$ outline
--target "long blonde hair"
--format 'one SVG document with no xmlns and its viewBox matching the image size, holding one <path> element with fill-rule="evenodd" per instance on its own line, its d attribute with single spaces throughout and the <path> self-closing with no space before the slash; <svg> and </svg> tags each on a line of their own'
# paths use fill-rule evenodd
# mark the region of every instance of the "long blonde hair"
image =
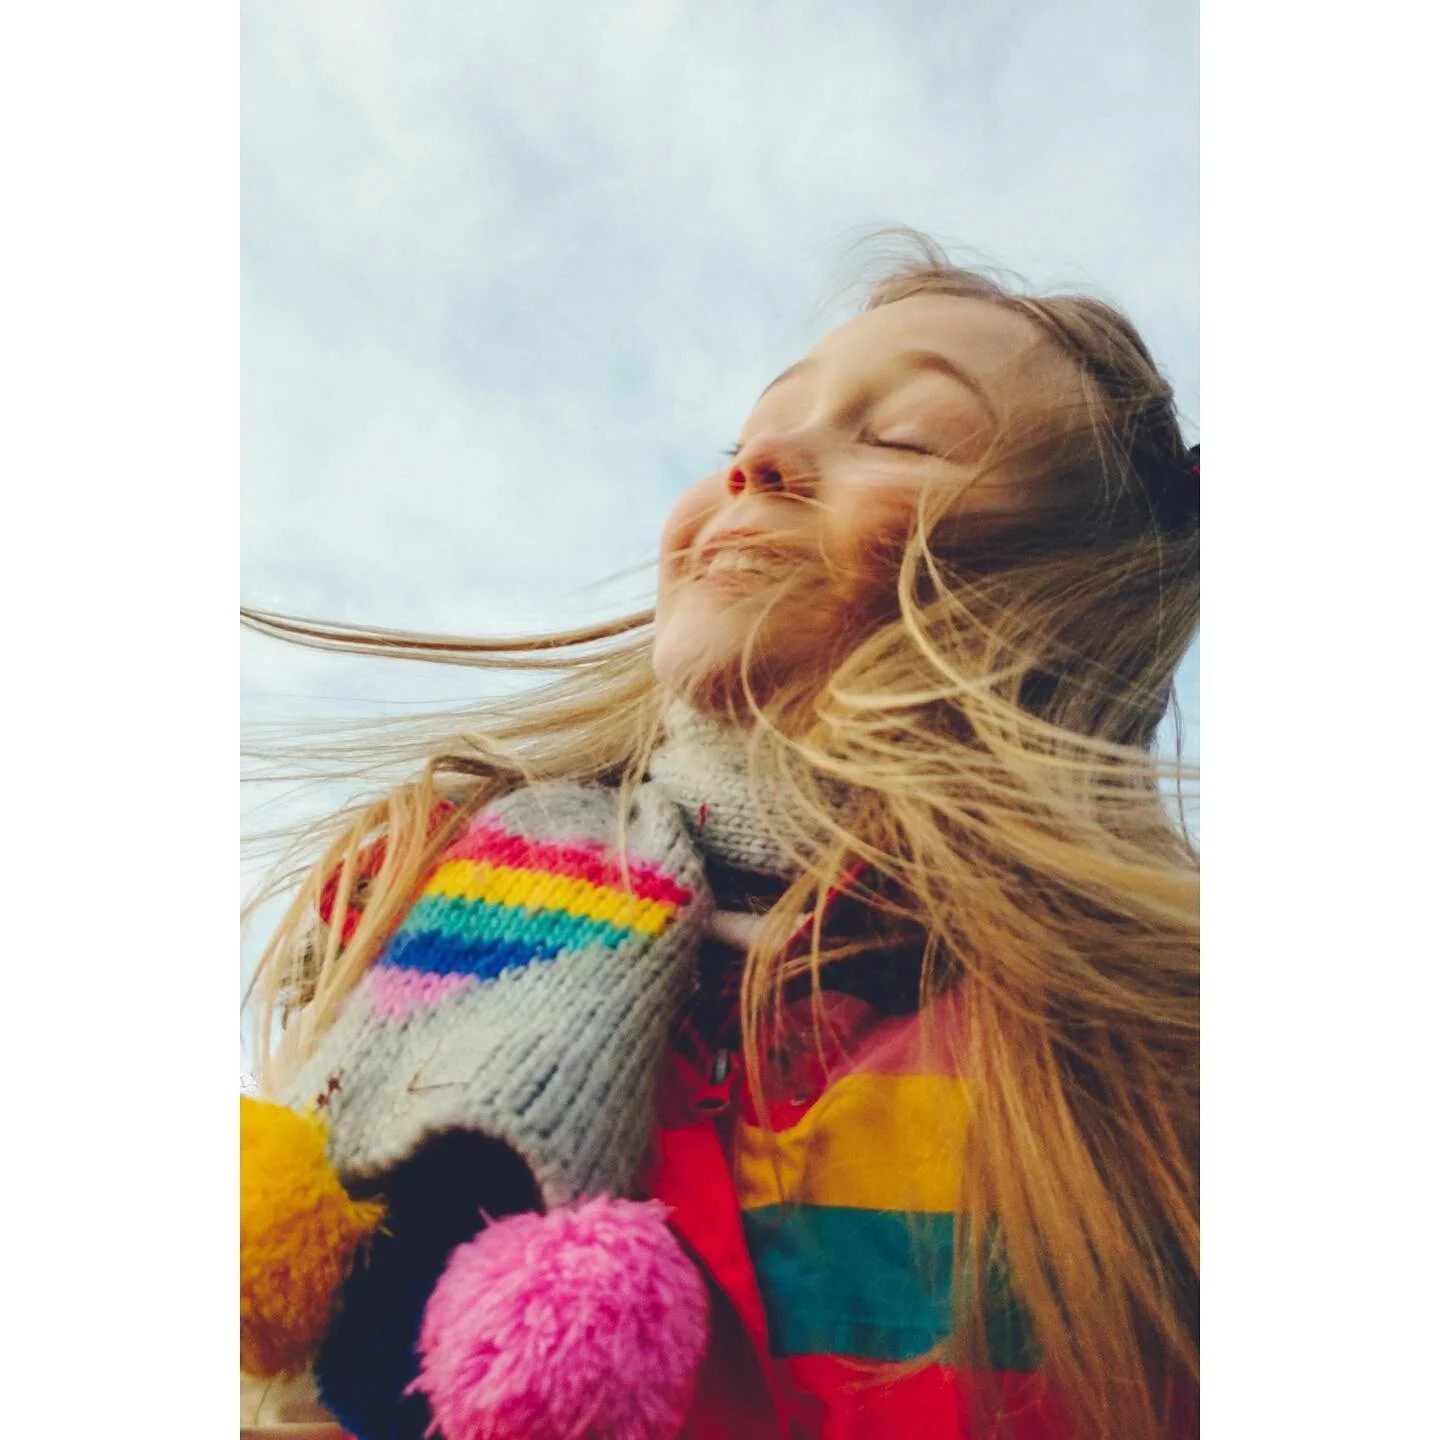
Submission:
<svg viewBox="0 0 1440 1440">
<path fill-rule="evenodd" d="M 972 1085 L 955 1264 L 982 1275 L 994 1219 L 1011 1285 L 1026 1308 L 1043 1361 L 1086 1435 L 1142 1440 L 1164 1432 L 1167 1396 L 1198 1377 L 1198 853 L 1167 810 L 1162 783 L 1199 777 L 1153 753 L 1178 666 L 1199 625 L 1198 478 L 1188 464 L 1171 391 L 1133 327 L 1111 306 L 1084 296 L 1032 297 L 946 258 L 918 237 L 915 254 L 872 287 L 871 307 L 926 293 L 976 298 L 1024 314 L 1075 369 L 1075 386 L 1004 410 L 979 471 L 1027 494 L 1023 514 L 975 516 L 960 503 L 924 503 L 896 565 L 894 602 L 822 683 L 746 690 L 756 800 L 804 863 L 747 956 L 741 990 L 747 1069 L 763 1099 L 766 1048 L 783 1023 L 789 982 L 854 952 L 815 926 L 808 954 L 788 954 L 783 937 L 856 859 L 874 868 L 873 902 L 898 927 L 923 936 L 921 1004 L 962 993 L 960 1032 L 940 1036 Z M 406 776 L 304 836 L 305 867 L 281 866 L 259 899 L 300 882 L 256 972 L 254 1015 L 263 1078 L 308 1051 L 385 941 L 441 848 L 467 816 L 507 789 L 552 776 L 637 785 L 660 732 L 662 697 L 650 668 L 651 612 L 581 631 L 499 643 L 311 623 L 247 611 L 247 624 L 300 643 L 416 659 L 556 672 L 548 682 L 464 716 L 378 726 L 332 752 L 371 773 Z M 979 1287 L 958 1285 L 955 1346 L 984 1360 Z M 314 919 L 325 881 L 335 874 L 330 925 Z M 355 931 L 342 938 L 340 918 L 365 887 Z M 288 1019 L 277 1056 L 269 1043 L 280 1015 Z M 383 837 L 379 870 L 364 856 Z M 437 823 L 438 800 L 456 803 Z"/>
</svg>

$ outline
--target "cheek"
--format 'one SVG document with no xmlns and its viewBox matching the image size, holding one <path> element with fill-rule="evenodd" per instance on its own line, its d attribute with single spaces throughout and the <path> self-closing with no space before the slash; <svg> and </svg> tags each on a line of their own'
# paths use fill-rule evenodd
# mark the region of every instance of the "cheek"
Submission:
<svg viewBox="0 0 1440 1440">
<path fill-rule="evenodd" d="M 686 568 L 689 549 L 723 498 L 723 480 L 718 476 L 712 476 L 694 484 L 677 499 L 665 521 L 660 538 L 657 598 L 657 627 L 670 613 L 677 580 Z"/>
<path fill-rule="evenodd" d="M 839 584 L 848 595 L 867 596 L 892 587 L 898 570 L 901 551 L 914 522 L 921 491 L 912 480 L 881 480 L 856 483 L 835 494 L 829 518 L 827 547 L 839 572 Z"/>
<path fill-rule="evenodd" d="M 662 575 L 682 565 L 687 551 L 706 523 L 723 503 L 725 494 L 723 478 L 717 474 L 696 483 L 683 492 L 672 507 L 662 528 L 661 541 Z"/>
</svg>

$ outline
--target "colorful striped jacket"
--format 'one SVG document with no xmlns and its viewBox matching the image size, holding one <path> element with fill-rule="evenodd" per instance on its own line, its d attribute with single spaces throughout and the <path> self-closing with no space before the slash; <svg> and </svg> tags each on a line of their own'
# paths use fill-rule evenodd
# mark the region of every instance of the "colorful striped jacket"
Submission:
<svg viewBox="0 0 1440 1440">
<path fill-rule="evenodd" d="M 984 1280 L 981 1304 L 989 1369 L 982 1376 L 933 1359 L 952 1331 L 955 1216 L 970 1103 L 966 1079 L 926 1048 L 925 1034 L 962 1033 L 963 989 L 923 1026 L 917 1008 L 918 961 L 904 950 L 841 962 L 828 970 L 819 1026 L 809 997 L 795 999 L 788 1058 L 780 1056 L 778 1085 L 768 1083 L 766 1124 L 761 1123 L 734 1052 L 733 995 L 680 1035 L 667 1060 L 649 1191 L 672 1208 L 672 1224 L 711 1281 L 711 1340 L 683 1436 L 689 1440 L 1075 1440 L 1076 1431 L 1044 1373 L 1025 1315 L 997 1263 Z M 827 927 L 848 935 L 867 927 L 864 907 L 835 891 L 827 903 Z M 1198 1395 L 1173 1391 L 1169 1433 L 1177 1440 L 1198 1438 Z M 962 1263 L 959 1285 L 973 1284 Z M 823 1035 L 823 1055 L 809 1037 Z"/>
<path fill-rule="evenodd" d="M 712 1339 L 686 1429 L 688 1440 L 738 1436 L 820 1440 L 923 1436 L 959 1440 L 992 1434 L 974 1425 L 976 1387 L 953 1367 L 923 1361 L 951 1329 L 952 1251 L 960 1156 L 969 1109 L 965 1082 L 925 1059 L 918 1018 L 837 990 L 824 999 L 826 1054 L 802 1053 L 761 1125 L 732 1052 L 722 1047 L 679 1046 L 669 1055 L 650 1191 L 672 1208 L 672 1225 L 700 1261 L 712 1284 Z M 1060 1407 L 1039 1378 L 1022 1314 L 992 1279 L 986 1302 L 990 1414 L 998 1398 L 1012 1440 L 1059 1440 L 1072 1434 Z M 800 1033 L 811 1034 L 811 1006 L 805 1000 L 796 1019 Z"/>
</svg>

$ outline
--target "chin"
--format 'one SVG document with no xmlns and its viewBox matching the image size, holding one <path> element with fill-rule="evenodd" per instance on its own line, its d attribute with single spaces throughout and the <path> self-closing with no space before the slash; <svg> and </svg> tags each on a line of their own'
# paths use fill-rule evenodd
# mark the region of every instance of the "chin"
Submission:
<svg viewBox="0 0 1440 1440">
<path fill-rule="evenodd" d="M 748 710 L 740 680 L 740 652 L 738 646 L 724 643 L 717 637 L 678 627 L 663 627 L 657 635 L 652 655 L 652 668 L 663 689 L 708 713 Z"/>
<path fill-rule="evenodd" d="M 651 666 L 662 687 L 705 713 L 728 714 L 741 721 L 752 712 L 741 678 L 742 657 L 750 641 L 749 687 L 757 702 L 764 703 L 775 690 L 813 668 L 826 645 L 823 630 L 813 622 L 783 625 L 775 612 L 757 614 L 754 606 L 736 605 L 720 610 L 695 603 L 702 597 L 681 593 L 659 608 Z"/>
<path fill-rule="evenodd" d="M 741 678 L 740 658 L 738 654 L 721 657 L 714 654 L 681 656 L 656 648 L 654 670 L 662 688 L 701 712 L 727 718 L 741 725 L 748 725 L 753 714 L 752 704 Z M 798 657 L 776 657 L 762 667 L 753 665 L 748 676 L 750 693 L 755 704 L 763 705 L 773 697 L 780 685 L 804 676 L 806 668 Z"/>
<path fill-rule="evenodd" d="M 657 644 L 652 667 L 657 679 L 667 692 L 684 700 L 698 710 L 709 712 L 724 712 L 738 699 L 743 705 L 743 693 L 740 686 L 738 661 L 727 664 L 716 664 L 714 658 L 672 654 Z"/>
</svg>

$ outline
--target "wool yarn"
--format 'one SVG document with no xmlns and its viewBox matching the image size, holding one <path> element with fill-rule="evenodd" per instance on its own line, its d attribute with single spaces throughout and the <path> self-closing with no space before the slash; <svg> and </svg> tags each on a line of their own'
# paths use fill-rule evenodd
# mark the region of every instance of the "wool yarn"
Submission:
<svg viewBox="0 0 1440 1440">
<path fill-rule="evenodd" d="M 240 1102 L 241 1192 L 240 1202 L 241 1256 L 240 1296 L 242 1369 L 265 1378 L 296 1373 L 305 1366 L 331 1320 L 336 1296 L 357 1249 L 379 1226 L 385 1209 L 379 1202 L 353 1202 L 326 1158 L 324 1123 L 286 1108 L 242 1096 Z"/>
<path fill-rule="evenodd" d="M 632 1195 L 651 1134 L 658 1069 L 674 1020 L 695 986 L 698 945 L 714 906 L 704 869 L 707 857 L 744 870 L 784 874 L 785 853 L 755 815 L 742 733 L 682 705 L 667 713 L 667 739 L 623 818 L 617 792 L 598 785 L 554 781 L 515 792 L 487 807 L 443 853 L 414 904 L 281 1098 L 297 1113 L 323 1116 L 327 1161 L 347 1191 L 388 1203 L 388 1221 L 347 1274 L 314 1367 L 323 1401 L 359 1440 L 418 1440 L 430 1422 L 417 1381 L 423 1316 L 453 1255 L 493 1256 L 485 1226 L 513 1217 L 561 1227 L 530 1236 L 535 1254 L 570 1255 L 583 1231 L 569 1222 L 577 1203 L 623 1204 Z M 644 1259 L 634 1277 L 631 1332 L 678 1357 L 664 1400 L 613 1386 L 605 1437 L 662 1436 L 698 1357 L 694 1273 L 672 1239 L 647 1211 L 644 1242 L 617 1242 L 616 1253 Z M 514 1376 L 520 1342 L 511 1317 L 505 1323 L 509 1405 L 540 1404 L 555 1383 L 548 1370 Z M 586 1299 L 577 1288 L 567 1302 L 564 1276 L 596 1278 L 606 1267 L 566 1264 L 554 1272 L 553 1323 L 585 1313 Z M 604 1356 L 558 1331 L 554 1345 L 528 1347 L 542 1361 L 585 1354 L 593 1370 Z M 483 1410 L 446 1383 L 430 1397 L 468 1414 L 474 1436 L 484 1435 Z M 483 1165 L 456 1164 L 454 1147 L 467 1139 L 490 1149 Z M 669 1340 L 645 1296 L 673 1301 Z M 651 1431 L 626 1430 L 626 1411 L 652 1415 Z M 484 1334 L 468 1333 L 469 1357 L 490 1353 Z M 596 1234 L 626 1235 L 608 1211 Z M 618 1380 L 642 1380 L 651 1371 L 632 1363 Z M 426 1353 L 449 1354 L 442 1340 Z"/>
<path fill-rule="evenodd" d="M 419 1344 L 420 1372 L 410 1390 L 426 1395 L 445 1440 L 565 1440 L 578 1434 L 606 1436 L 610 1440 L 667 1440 L 680 1428 L 706 1337 L 707 1296 L 704 1282 L 666 1227 L 664 1205 L 596 1197 L 543 1217 L 525 1213 L 500 1220 L 454 1252 L 426 1308 Z"/>
</svg>

